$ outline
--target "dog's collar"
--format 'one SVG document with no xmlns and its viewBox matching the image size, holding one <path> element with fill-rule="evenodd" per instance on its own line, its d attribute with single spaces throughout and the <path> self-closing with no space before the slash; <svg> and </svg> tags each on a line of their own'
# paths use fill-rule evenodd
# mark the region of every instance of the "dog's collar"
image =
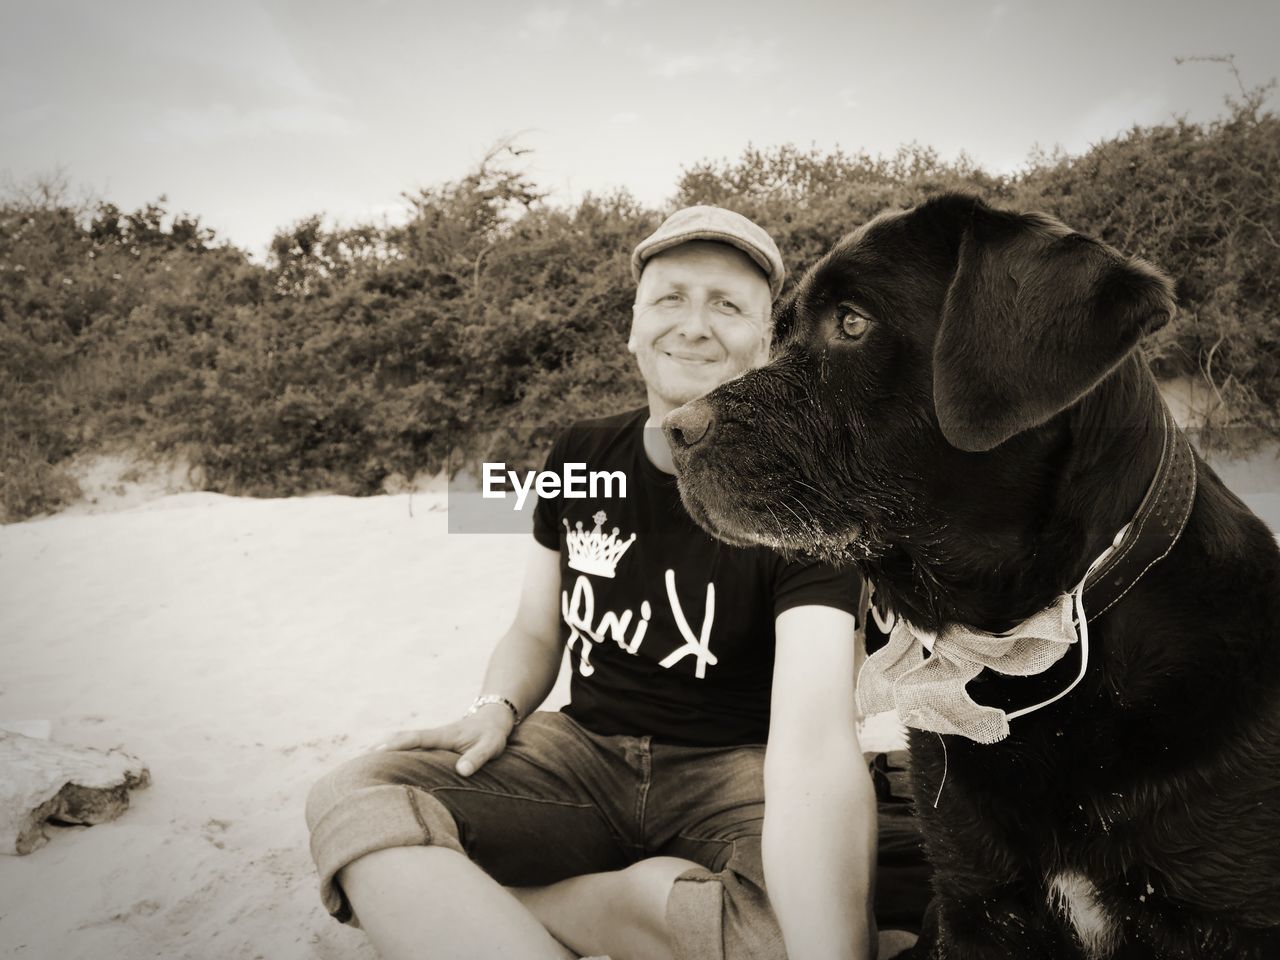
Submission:
<svg viewBox="0 0 1280 960">
<path fill-rule="evenodd" d="M 1161 459 L 1149 487 L 1132 520 L 1117 534 L 1112 546 L 1092 567 L 1085 577 L 1083 599 L 1084 609 L 1091 618 L 1100 617 L 1125 596 L 1147 571 L 1171 551 L 1185 527 L 1190 515 L 1197 487 L 1197 468 L 1190 442 L 1165 408 L 1163 420 L 1164 428 Z"/>
</svg>

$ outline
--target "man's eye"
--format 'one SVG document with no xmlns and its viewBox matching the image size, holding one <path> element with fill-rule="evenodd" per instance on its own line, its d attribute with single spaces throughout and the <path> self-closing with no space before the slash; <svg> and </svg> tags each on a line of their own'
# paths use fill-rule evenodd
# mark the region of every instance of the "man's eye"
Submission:
<svg viewBox="0 0 1280 960">
<path fill-rule="evenodd" d="M 680 294 L 673 292 L 660 297 L 658 301 L 660 303 L 679 303 L 682 299 Z"/>
<path fill-rule="evenodd" d="M 725 299 L 720 299 L 717 303 L 718 308 L 724 311 L 735 313 L 741 312 L 737 304 L 732 301 Z"/>
<path fill-rule="evenodd" d="M 865 335 L 871 324 L 871 320 L 851 304 L 845 303 L 838 306 L 836 310 L 836 319 L 840 326 L 842 334 L 849 339 L 859 339 Z"/>
</svg>

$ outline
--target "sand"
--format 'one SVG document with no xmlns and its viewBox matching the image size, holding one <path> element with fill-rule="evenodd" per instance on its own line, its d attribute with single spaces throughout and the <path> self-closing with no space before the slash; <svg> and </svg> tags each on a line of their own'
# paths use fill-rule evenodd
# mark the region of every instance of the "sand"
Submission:
<svg viewBox="0 0 1280 960">
<path fill-rule="evenodd" d="M 88 828 L 54 828 L 51 843 L 27 857 L 0 857 L 0 955 L 21 958 L 204 957 L 373 957 L 362 936 L 331 921 L 318 905 L 302 812 L 308 786 L 325 769 L 380 742 L 387 731 L 451 720 L 470 704 L 489 649 L 514 612 L 515 590 L 527 543 L 515 535 L 445 535 L 444 496 L 254 500 L 187 492 L 114 513 L 63 516 L 0 528 L 0 721 L 47 721 L 55 740 L 103 748 L 120 746 L 149 764 L 154 785 L 133 795 L 132 808 L 116 822 Z"/>
<path fill-rule="evenodd" d="M 67 743 L 126 750 L 148 763 L 154 784 L 134 794 L 131 810 L 114 822 L 87 828 L 53 828 L 50 844 L 26 857 L 0 857 L 0 957 L 70 960 L 123 957 L 374 960 L 362 934 L 329 920 L 318 903 L 302 813 L 307 788 L 324 770 L 380 742 L 389 730 L 432 725 L 455 718 L 474 697 L 488 652 L 513 613 L 527 536 L 448 534 L 444 494 L 254 500 L 188 492 L 141 501 L 130 495 L 47 519 L 0 527 L 0 719 Z M 1247 498 L 1280 528 L 1280 485 L 1266 470 Z M 893 746 L 901 736 L 894 724 L 879 722 L 863 733 L 868 750 Z M 549 703 L 564 702 L 563 681 Z"/>
</svg>

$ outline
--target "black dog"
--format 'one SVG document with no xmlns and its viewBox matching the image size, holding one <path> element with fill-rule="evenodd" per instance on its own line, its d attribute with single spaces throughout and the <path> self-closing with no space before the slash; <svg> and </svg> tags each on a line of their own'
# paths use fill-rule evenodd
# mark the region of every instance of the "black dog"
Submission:
<svg viewBox="0 0 1280 960">
<path fill-rule="evenodd" d="M 1090 649 L 1085 660 L 1083 638 L 1043 673 L 1018 677 L 986 669 L 967 686 L 976 702 L 1010 711 L 1068 694 L 1011 722 L 998 743 L 911 730 L 915 799 L 935 873 L 936 911 L 914 955 L 936 958 L 1280 958 L 1280 556 L 1274 536 L 1194 454 L 1170 419 L 1136 343 L 1172 315 L 1172 287 L 1156 270 L 1045 217 L 996 210 L 971 197 L 947 194 L 904 213 L 883 216 L 846 237 L 804 276 L 778 312 L 772 362 L 671 414 L 666 423 L 686 506 L 717 537 L 856 561 L 894 612 L 923 633 L 963 625 L 994 633 L 1008 630 L 1069 594 L 1113 543 L 1082 595 Z"/>
</svg>

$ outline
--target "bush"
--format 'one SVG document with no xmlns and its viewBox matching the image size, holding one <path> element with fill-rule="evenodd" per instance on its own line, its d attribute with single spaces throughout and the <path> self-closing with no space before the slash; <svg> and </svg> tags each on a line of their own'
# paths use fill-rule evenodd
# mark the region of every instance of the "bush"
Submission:
<svg viewBox="0 0 1280 960">
<path fill-rule="evenodd" d="M 642 404 L 644 389 L 624 348 L 632 296 L 629 251 L 663 217 L 621 192 L 552 208 L 511 162 L 520 152 L 504 145 L 463 180 L 406 195 L 413 211 L 405 226 L 328 230 L 320 216 L 305 219 L 276 235 L 262 266 L 185 215 L 170 216 L 162 200 L 127 214 L 108 204 L 76 205 L 55 187 L 0 202 L 0 508 L 10 521 L 55 508 L 78 494 L 63 468 L 73 455 L 129 444 L 151 457 L 181 450 L 215 491 L 284 496 L 322 489 L 354 494 L 376 493 L 388 478 L 500 459 L 514 466 L 536 467 L 555 434 L 570 420 Z M 1280 428 L 1280 124 L 1257 91 L 1232 102 L 1226 117 L 1204 126 L 1183 121 L 1130 131 L 1079 156 L 1037 155 L 1017 177 L 992 176 L 965 159 L 949 162 L 914 144 L 887 158 L 785 147 L 747 150 L 737 161 L 697 163 L 681 176 L 672 206 L 717 202 L 750 216 L 773 233 L 795 277 L 844 233 L 889 207 L 907 207 L 943 190 L 966 189 L 998 204 L 1044 211 L 1164 268 L 1177 280 L 1179 314 L 1146 345 L 1158 374 L 1200 376 L 1222 401 L 1213 415 L 1219 437 L 1276 438 Z"/>
<path fill-rule="evenodd" d="M 1280 118 L 1261 110 L 1261 91 L 1235 102 L 1230 116 L 1203 127 L 1183 121 L 1147 130 L 1136 128 L 1125 136 L 1100 144 L 1080 158 L 1063 157 L 1034 165 L 1014 186 L 1012 197 L 1017 206 L 1041 208 L 1131 254 L 1142 256 L 1161 267 L 1175 280 L 1179 309 L 1173 321 L 1145 344 L 1158 376 L 1201 376 L 1221 401 L 1211 424 L 1219 440 L 1280 434 L 1280 190 Z"/>
</svg>

